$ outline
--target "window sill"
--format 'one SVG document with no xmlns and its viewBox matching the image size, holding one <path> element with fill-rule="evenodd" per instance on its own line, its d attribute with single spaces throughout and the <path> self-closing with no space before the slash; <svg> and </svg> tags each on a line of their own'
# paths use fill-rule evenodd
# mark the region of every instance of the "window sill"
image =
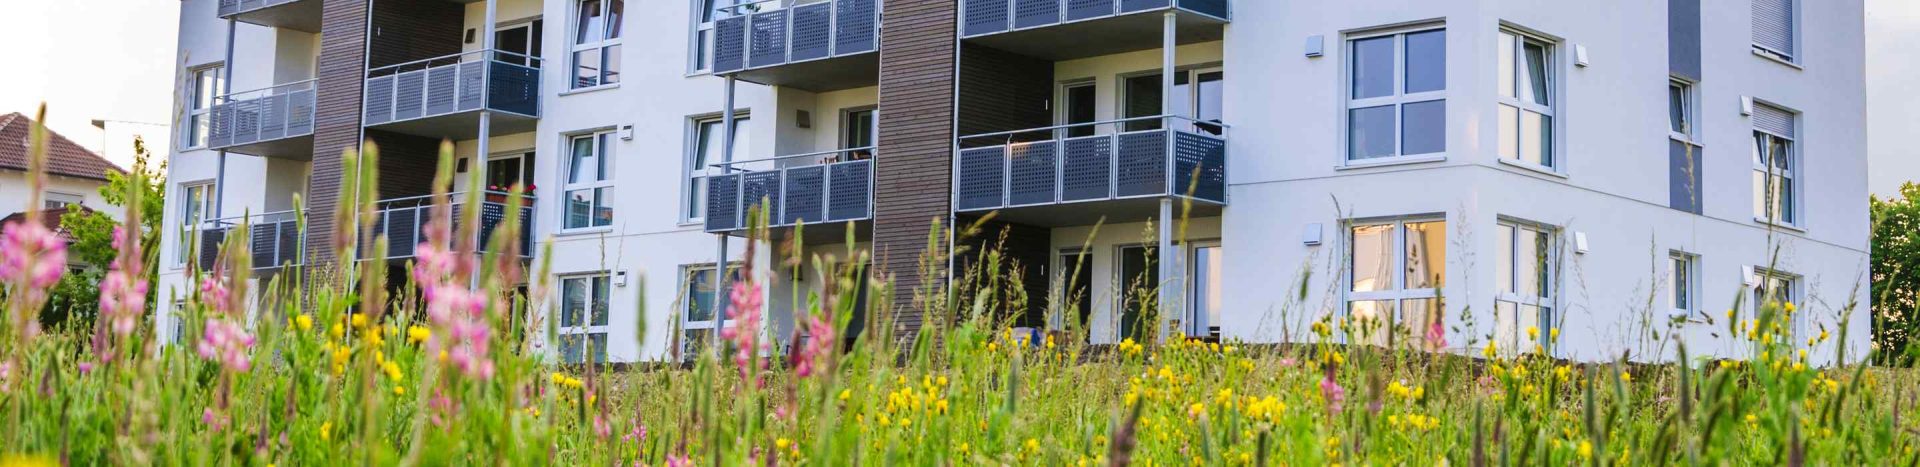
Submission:
<svg viewBox="0 0 1920 467">
<path fill-rule="evenodd" d="M 1514 161 L 1504 158 L 1498 158 L 1498 162 L 1506 166 L 1556 178 L 1565 179 L 1570 178 L 1567 174 L 1548 167 L 1533 164 Z"/>
<path fill-rule="evenodd" d="M 1769 51 L 1762 49 L 1755 45 L 1751 50 L 1753 55 L 1787 66 L 1796 70 L 1803 70 L 1806 68 L 1792 60 L 1787 59 Z"/>
<path fill-rule="evenodd" d="M 1401 156 L 1387 157 L 1344 162 L 1343 164 L 1335 166 L 1335 170 L 1352 170 L 1436 162 L 1441 162 L 1446 160 L 1445 152 L 1436 154 Z"/>
<path fill-rule="evenodd" d="M 1670 140 L 1681 143 L 1690 145 L 1703 150 L 1705 145 L 1698 140 L 1698 139 L 1686 134 L 1670 132 L 1669 135 Z"/>
<path fill-rule="evenodd" d="M 622 83 L 612 83 L 583 88 L 580 88 L 564 91 L 558 94 L 560 96 L 568 96 L 588 93 L 605 90 L 616 89 L 620 87 Z"/>
<path fill-rule="evenodd" d="M 1766 226 L 1775 227 L 1794 232 L 1804 234 L 1808 231 L 1801 226 L 1790 223 L 1785 223 L 1757 216 L 1754 216 L 1754 222 Z"/>
<path fill-rule="evenodd" d="M 553 234 L 554 237 L 559 238 L 581 237 L 595 235 L 604 234 L 612 231 L 614 227 L 608 226 L 602 227 L 580 228 L 558 231 Z"/>
</svg>

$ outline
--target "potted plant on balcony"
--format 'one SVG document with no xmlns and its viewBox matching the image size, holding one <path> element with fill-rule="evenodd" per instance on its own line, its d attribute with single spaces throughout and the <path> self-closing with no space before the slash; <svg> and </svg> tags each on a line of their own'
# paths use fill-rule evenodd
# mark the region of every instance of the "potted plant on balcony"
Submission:
<svg viewBox="0 0 1920 467">
<path fill-rule="evenodd" d="M 513 186 L 489 185 L 484 193 L 485 201 L 495 203 L 506 203 L 511 192 Z M 524 196 L 531 197 L 536 188 L 534 185 L 527 185 Z"/>
</svg>

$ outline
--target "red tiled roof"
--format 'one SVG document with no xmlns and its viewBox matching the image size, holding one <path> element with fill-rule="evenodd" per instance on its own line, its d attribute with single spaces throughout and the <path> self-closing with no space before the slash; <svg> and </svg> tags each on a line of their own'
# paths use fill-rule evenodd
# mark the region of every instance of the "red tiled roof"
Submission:
<svg viewBox="0 0 1920 467">
<path fill-rule="evenodd" d="M 41 211 L 41 222 L 45 227 L 70 244 L 75 240 L 69 232 L 63 229 L 61 221 L 66 214 L 91 212 L 91 209 L 77 205 L 67 207 L 45 210 Z M 27 215 L 26 211 L 10 215 L 0 219 L 0 228 L 18 222 L 24 222 Z"/>
<path fill-rule="evenodd" d="M 50 132 L 47 170 L 48 174 L 105 181 L 107 173 L 124 173 L 123 169 L 57 133 Z M 30 130 L 33 121 L 24 115 L 16 112 L 0 116 L 0 169 L 27 171 L 29 166 Z"/>
</svg>

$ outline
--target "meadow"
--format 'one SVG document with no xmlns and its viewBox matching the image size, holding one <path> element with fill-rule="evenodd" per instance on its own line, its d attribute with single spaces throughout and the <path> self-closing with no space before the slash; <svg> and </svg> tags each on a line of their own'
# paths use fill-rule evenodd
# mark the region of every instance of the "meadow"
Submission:
<svg viewBox="0 0 1920 467">
<path fill-rule="evenodd" d="M 1678 364 L 1568 363 L 1533 349 L 1485 349 L 1474 355 L 1442 355 L 1404 346 L 1334 345 L 1336 335 L 1410 331 L 1324 317 L 1312 325 L 1310 343 L 1283 345 L 1204 341 L 1171 334 L 1090 347 L 1077 325 L 1049 335 L 1015 334 L 1003 312 L 1021 299 L 1001 293 L 1003 267 L 973 268 L 938 290 L 894 290 L 882 274 L 870 279 L 873 304 L 907 293 L 928 325 L 912 332 L 866 332 L 845 346 L 837 337 L 850 325 L 865 256 L 851 251 L 841 258 L 774 256 L 828 280 L 799 298 L 793 347 L 777 352 L 757 279 L 735 283 L 727 295 L 736 325 L 686 363 L 620 367 L 556 364 L 553 325 L 543 317 L 555 287 L 544 263 L 524 264 L 510 239 L 519 227 L 510 217 L 484 255 L 477 244 L 477 209 L 456 217 L 443 201 L 406 277 L 389 277 L 380 262 L 340 261 L 254 280 L 243 238 L 228 238 L 215 264 L 204 264 L 182 311 L 189 324 L 177 345 L 157 345 L 142 236 L 124 233 L 91 325 L 39 329 L 37 315 L 65 264 L 61 242 L 34 221 L 9 228 L 0 239 L 0 272 L 6 316 L 0 336 L 0 464 L 153 465 L 493 464 L 500 465 L 973 465 L 1915 465 L 1914 376 L 1911 372 L 1863 366 L 1813 367 L 1807 350 L 1838 334 L 1782 339 L 1779 324 L 1796 311 L 1791 304 L 1764 304 L 1756 320 L 1726 324 L 1753 350 L 1743 361 L 1681 357 Z M 385 257 L 386 240 L 350 220 L 369 218 L 377 194 L 362 187 L 333 210 L 337 257 Z M 377 150 L 348 160 L 346 186 L 377 187 Z M 970 264 L 1005 265 L 998 252 L 930 249 L 922 267 L 937 268 L 951 255 L 976 255 Z M 476 196 L 450 193 L 452 158 L 443 153 L 435 197 Z M 888 313 L 868 313 L 867 330 L 896 330 Z M 936 228 L 929 245 L 972 231 Z M 527 296 L 498 293 L 530 279 Z M 1527 329 L 1552 343 L 1559 329 Z"/>
</svg>

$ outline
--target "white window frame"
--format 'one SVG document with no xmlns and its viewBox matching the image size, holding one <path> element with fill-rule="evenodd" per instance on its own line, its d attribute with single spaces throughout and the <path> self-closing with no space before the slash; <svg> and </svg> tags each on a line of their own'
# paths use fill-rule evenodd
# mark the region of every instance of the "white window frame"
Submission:
<svg viewBox="0 0 1920 467">
<path fill-rule="evenodd" d="M 1509 264 L 1496 264 L 1495 338 L 1500 351 L 1509 356 L 1532 351 L 1533 347 L 1519 345 L 1526 333 L 1523 324 L 1528 322 L 1515 315 L 1512 329 L 1500 329 L 1500 304 L 1510 304 L 1516 314 L 1525 307 L 1537 307 L 1540 314 L 1533 319 L 1539 333 L 1534 342 L 1552 356 L 1554 342 L 1550 335 L 1556 318 L 1563 310 L 1559 303 L 1558 267 L 1561 247 L 1560 228 L 1556 226 L 1502 217 L 1498 222 L 1496 243 L 1496 260 L 1507 259 Z M 1536 256 L 1540 285 L 1543 296 L 1520 290 L 1521 278 L 1519 265 L 1521 264 L 1519 234 L 1523 230 L 1545 235 L 1548 240 L 1543 253 Z M 1509 273 L 1505 283 L 1499 283 L 1502 268 Z M 1508 245 L 1507 251 L 1498 251 L 1497 246 L 1505 240 Z"/>
<path fill-rule="evenodd" d="M 612 128 L 569 134 L 564 137 L 564 150 L 560 180 L 558 223 L 561 232 L 575 232 L 605 230 L 613 228 L 611 219 L 606 225 L 594 225 L 591 214 L 586 226 L 569 226 L 571 193 L 575 191 L 605 189 L 612 192 L 614 196 L 608 196 L 605 207 L 614 211 L 614 220 L 620 217 L 617 200 L 618 191 L 615 187 L 617 176 L 617 144 Z M 576 142 L 583 139 L 592 140 L 597 159 L 604 169 L 599 175 L 599 179 L 572 183 L 573 163 L 573 153 Z M 595 207 L 603 207 L 596 203 Z"/>
<path fill-rule="evenodd" d="M 1679 131 L 1673 129 L 1671 109 L 1669 109 L 1669 135 L 1671 139 L 1685 143 L 1696 144 L 1697 135 L 1700 135 L 1697 113 L 1697 97 L 1696 84 L 1688 80 L 1677 77 L 1670 77 L 1668 85 L 1669 100 L 1675 87 L 1679 88 L 1681 98 L 1682 98 L 1680 115 L 1682 127 Z"/>
<path fill-rule="evenodd" d="M 182 201 L 176 214 L 177 229 L 176 233 L 177 237 L 173 267 L 177 269 L 185 267 L 198 252 L 199 248 L 198 236 L 213 213 L 213 199 L 216 194 L 216 187 L 212 179 L 179 183 L 176 187 L 178 199 Z M 193 198 L 188 194 L 196 190 L 201 190 L 200 203 L 188 203 L 185 201 Z"/>
<path fill-rule="evenodd" d="M 556 310 L 561 314 L 556 319 L 556 349 L 562 362 L 571 364 L 584 363 L 598 356 L 599 360 L 593 363 L 606 362 L 608 351 L 605 346 L 610 346 L 612 286 L 611 275 L 604 271 L 564 275 L 560 277 L 561 288 L 559 297 L 560 303 Z M 580 311 L 579 322 L 569 327 L 564 321 L 567 311 L 567 287 L 574 284 L 584 284 L 587 288 L 585 309 Z M 581 361 L 567 361 L 564 342 L 570 337 L 581 339 L 578 343 L 581 347 Z M 600 335 L 608 342 L 598 349 L 599 355 L 593 354 L 592 339 L 593 335 Z M 603 308 L 600 312 L 607 320 L 604 324 L 593 324 L 594 310 L 596 306 Z M 596 299 L 604 290 L 606 298 L 606 303 L 596 303 Z"/>
<path fill-rule="evenodd" d="M 1666 302 L 1670 319 L 1677 321 L 1691 319 L 1700 313 L 1699 301 L 1700 297 L 1700 255 L 1672 249 L 1669 253 Z"/>
<path fill-rule="evenodd" d="M 1207 293 L 1198 279 L 1207 275 L 1205 271 L 1200 270 L 1199 252 L 1204 249 L 1214 249 L 1215 253 L 1212 260 L 1222 265 L 1226 261 L 1223 243 L 1218 239 L 1187 241 L 1187 255 L 1183 258 L 1190 285 L 1184 309 L 1190 316 L 1183 325 L 1185 334 L 1190 337 L 1217 339 L 1224 337 L 1224 326 L 1198 307 Z M 1225 315 L 1222 303 L 1208 302 L 1214 311 L 1220 311 L 1220 321 L 1224 321 Z M 1225 280 L 1224 271 L 1221 276 L 1213 279 Z"/>
<path fill-rule="evenodd" d="M 683 152 L 681 202 L 676 209 L 680 214 L 682 224 L 691 225 L 705 222 L 708 205 L 706 191 L 708 177 L 722 175 L 722 170 L 712 167 L 720 161 L 708 160 L 701 164 L 701 137 L 706 125 L 711 124 L 717 127 L 725 125 L 723 115 L 717 114 L 689 117 Z M 746 111 L 736 111 L 733 124 L 735 128 L 734 154 L 733 161 L 741 161 L 742 142 L 750 143 L 750 134 L 744 132 L 749 129 L 750 113 Z M 724 135 L 717 135 L 714 144 L 724 146 Z M 715 154 L 724 154 L 725 148 L 720 146 Z M 699 208 L 692 207 L 695 201 L 699 202 Z"/>
<path fill-rule="evenodd" d="M 1342 47 L 1341 83 L 1338 88 L 1344 104 L 1340 109 L 1337 118 L 1339 129 L 1339 144 L 1338 167 L 1361 167 L 1442 160 L 1446 158 L 1448 141 L 1443 120 L 1443 149 L 1437 153 L 1404 154 L 1405 123 L 1403 110 L 1406 105 L 1438 101 L 1447 105 L 1450 82 L 1440 90 L 1406 94 L 1406 35 L 1438 31 L 1445 32 L 1451 42 L 1451 33 L 1444 22 L 1434 22 L 1349 33 L 1343 38 Z M 1355 44 L 1360 41 L 1394 36 L 1394 52 L 1393 95 L 1358 99 L 1354 98 L 1354 67 L 1358 65 Z M 1351 122 L 1352 110 L 1386 106 L 1395 106 L 1393 155 L 1359 159 L 1354 158 Z M 1444 77 L 1450 70 L 1453 61 L 1449 56 L 1447 69 L 1440 70 Z"/>
<path fill-rule="evenodd" d="M 1564 153 L 1563 108 L 1564 100 L 1561 91 L 1561 42 L 1557 39 L 1511 26 L 1501 26 L 1496 37 L 1496 41 L 1506 40 L 1510 35 L 1514 41 L 1511 57 L 1501 57 L 1496 43 L 1495 75 L 1497 84 L 1500 65 L 1512 60 L 1512 96 L 1507 95 L 1506 90 L 1496 89 L 1497 106 L 1494 116 L 1496 144 L 1495 149 L 1498 160 L 1515 166 L 1564 175 L 1567 165 Z M 1521 89 L 1531 86 L 1524 79 L 1525 63 L 1522 59 L 1529 42 L 1541 46 L 1545 55 L 1542 69 L 1545 73 L 1547 105 L 1542 105 L 1522 98 Z M 1522 130 L 1526 112 L 1544 116 L 1552 120 L 1544 126 L 1549 140 L 1543 148 L 1545 164 L 1539 164 L 1521 159 L 1525 148 Z M 1502 106 L 1515 109 L 1516 116 L 1511 136 L 1506 133 L 1505 124 L 1499 119 Z M 1503 142 L 1498 139 L 1510 136 L 1516 139 L 1513 143 L 1516 151 L 1512 158 L 1500 153 Z"/>
<path fill-rule="evenodd" d="M 1791 55 L 1760 44 L 1750 34 L 1749 39 L 1753 54 L 1774 61 L 1796 68 L 1800 68 L 1805 48 L 1802 40 L 1803 34 L 1803 0 L 1793 0 L 1789 13 L 1790 42 L 1795 51 Z M 1751 4 L 1749 4 L 1749 13 L 1751 16 Z"/>
<path fill-rule="evenodd" d="M 621 80 L 619 70 L 609 70 L 607 64 L 617 62 L 608 58 L 623 51 L 622 45 L 624 34 L 623 20 L 632 13 L 624 6 L 625 0 L 576 0 L 570 4 L 573 18 L 567 31 L 568 55 L 566 59 L 569 65 L 566 76 L 569 91 L 576 91 L 617 86 Z M 587 1 L 599 1 L 599 20 L 601 24 L 601 38 L 581 43 L 579 37 L 587 19 L 580 14 L 581 4 Z M 596 49 L 600 51 L 601 62 L 596 68 L 600 72 L 592 85 L 582 85 L 579 76 L 581 65 L 578 61 L 578 53 Z M 612 5 L 617 2 L 622 4 L 619 21 L 612 21 Z"/>
<path fill-rule="evenodd" d="M 1798 177 L 1801 157 L 1800 144 L 1797 138 L 1762 129 L 1757 127 L 1752 128 L 1754 136 L 1750 150 L 1750 161 L 1755 176 L 1766 177 L 1767 185 L 1762 191 L 1753 193 L 1756 202 L 1754 216 L 1756 222 L 1798 229 L 1802 221 L 1802 210 L 1800 204 L 1804 181 Z M 1771 163 L 1772 155 L 1765 161 L 1760 160 L 1758 152 L 1764 147 L 1771 148 L 1771 144 L 1762 146 L 1760 138 L 1765 138 L 1770 142 L 1774 140 L 1785 141 L 1788 160 L 1785 168 L 1781 170 Z M 1777 206 L 1771 199 L 1773 176 L 1778 176 L 1790 184 L 1782 192 L 1788 198 Z M 1796 112 L 1795 125 L 1800 123 Z"/>
<path fill-rule="evenodd" d="M 709 74 L 712 70 L 712 63 L 714 48 L 714 30 L 718 20 L 735 16 L 733 7 L 720 7 L 720 2 L 730 2 L 734 0 L 689 0 L 690 7 L 689 22 L 694 25 L 688 36 L 687 75 Z M 709 18 L 706 13 L 711 10 L 722 10 Z"/>
<path fill-rule="evenodd" d="M 1777 295 L 1783 295 L 1781 302 L 1795 304 L 1797 309 L 1802 302 L 1800 288 L 1802 281 L 1799 275 L 1761 265 L 1752 266 L 1751 283 L 1745 287 L 1749 303 L 1746 307 L 1744 320 L 1757 320 L 1767 299 Z M 1792 339 L 1799 335 L 1799 330 L 1805 310 L 1794 312 L 1789 318 L 1786 335 L 1781 339 Z M 1771 287 L 1777 281 L 1782 287 L 1776 289 Z"/>
<path fill-rule="evenodd" d="M 224 62 L 215 62 L 192 67 L 188 69 L 183 94 L 183 103 L 182 108 L 185 113 L 182 124 L 180 150 L 206 148 L 213 126 L 211 110 L 219 103 L 218 99 L 226 78 Z M 211 74 L 211 79 L 208 89 L 200 89 L 202 74 Z M 201 128 L 198 122 L 204 119 L 207 123 L 206 128 Z"/>
<path fill-rule="evenodd" d="M 43 209 L 54 209 L 63 208 L 71 206 L 84 206 L 85 200 L 85 196 L 66 192 L 51 190 L 43 191 Z M 61 206 L 53 206 L 54 203 L 59 203 Z"/>
<path fill-rule="evenodd" d="M 1441 295 L 1446 280 L 1444 271 L 1440 283 L 1424 288 L 1410 288 L 1406 275 L 1408 265 L 1406 232 L 1408 224 L 1439 223 L 1444 234 L 1447 222 L 1445 214 L 1425 214 L 1419 215 L 1379 218 L 1353 219 L 1343 223 L 1342 244 L 1345 250 L 1342 255 L 1344 271 L 1340 280 L 1343 299 L 1339 311 L 1352 325 L 1356 319 L 1352 314 L 1354 302 L 1389 302 L 1386 326 L 1377 331 L 1385 334 L 1373 336 L 1343 336 L 1347 342 L 1386 345 L 1393 342 L 1394 329 L 1406 320 L 1402 307 L 1406 300 L 1434 299 L 1443 319 L 1445 306 Z M 1380 290 L 1354 291 L 1355 255 L 1358 250 L 1355 237 L 1356 228 L 1389 226 L 1392 240 L 1389 253 L 1392 257 L 1389 272 L 1392 282 Z M 1425 329 L 1408 328 L 1411 337 L 1417 342 L 1424 342 Z M 1447 258 L 1443 255 L 1439 260 L 1443 271 Z"/>
<path fill-rule="evenodd" d="M 715 269 L 713 263 L 694 263 L 680 266 L 678 280 L 679 295 L 675 312 L 680 324 L 681 334 L 678 338 L 680 355 L 688 360 L 700 350 L 692 347 L 693 342 L 691 336 L 696 332 L 705 332 L 709 334 L 708 339 L 718 339 L 719 323 L 722 317 L 717 315 L 711 316 L 707 320 L 693 321 L 690 315 L 693 304 L 693 276 L 698 273 L 712 273 Z M 728 291 L 715 289 L 712 301 L 730 300 Z M 728 262 L 727 269 L 737 275 L 743 263 L 735 262 Z M 735 278 L 730 278 L 727 283 L 732 284 Z M 715 286 L 719 285 L 715 276 Z"/>
</svg>

